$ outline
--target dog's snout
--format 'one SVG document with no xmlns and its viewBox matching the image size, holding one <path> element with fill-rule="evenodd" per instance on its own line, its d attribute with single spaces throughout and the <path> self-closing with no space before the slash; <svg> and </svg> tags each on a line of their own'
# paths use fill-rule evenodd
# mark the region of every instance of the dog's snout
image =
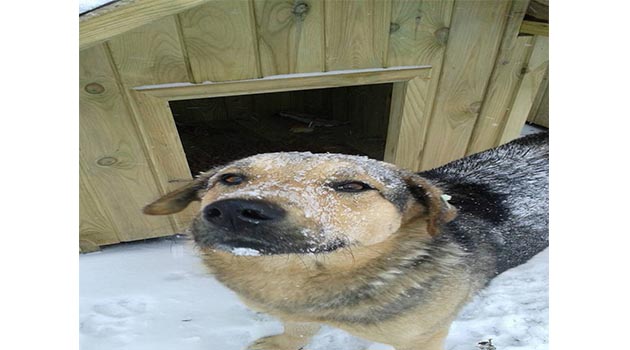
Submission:
<svg viewBox="0 0 630 350">
<path fill-rule="evenodd" d="M 285 211 L 278 206 L 269 202 L 260 200 L 227 199 L 211 203 L 203 209 L 203 215 L 205 220 L 223 228 L 230 230 L 237 230 L 250 229 L 259 225 L 271 223 L 281 219 L 285 216 Z"/>
</svg>

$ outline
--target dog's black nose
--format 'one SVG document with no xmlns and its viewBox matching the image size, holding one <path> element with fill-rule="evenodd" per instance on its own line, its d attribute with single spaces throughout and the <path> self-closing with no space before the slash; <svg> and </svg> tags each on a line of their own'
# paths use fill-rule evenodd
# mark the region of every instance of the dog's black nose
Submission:
<svg viewBox="0 0 630 350">
<path fill-rule="evenodd" d="M 215 202 L 206 206 L 203 210 L 203 215 L 205 220 L 223 228 L 237 231 L 251 229 L 261 225 L 271 223 L 285 217 L 285 211 L 278 206 L 266 201 L 258 200 L 227 199 Z"/>
</svg>

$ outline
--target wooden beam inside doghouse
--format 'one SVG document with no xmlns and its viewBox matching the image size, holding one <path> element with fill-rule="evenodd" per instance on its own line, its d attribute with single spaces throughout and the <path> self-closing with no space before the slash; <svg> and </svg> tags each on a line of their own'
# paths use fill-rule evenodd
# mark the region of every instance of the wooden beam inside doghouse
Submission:
<svg viewBox="0 0 630 350">
<path fill-rule="evenodd" d="M 522 22 L 520 29 L 520 33 L 522 34 L 537 35 L 549 37 L 549 25 L 548 23 L 533 21 L 526 21 L 528 20 Z"/>
<path fill-rule="evenodd" d="M 430 73 L 430 66 L 411 66 L 407 67 L 400 67 L 338 71 L 273 76 L 260 79 L 256 79 L 215 83 L 191 84 L 187 83 L 177 84 L 169 84 L 139 87 L 135 90 L 157 97 L 172 100 L 178 100 L 263 93 L 336 87 L 386 83 L 409 80 L 414 78 L 429 79 Z"/>
</svg>

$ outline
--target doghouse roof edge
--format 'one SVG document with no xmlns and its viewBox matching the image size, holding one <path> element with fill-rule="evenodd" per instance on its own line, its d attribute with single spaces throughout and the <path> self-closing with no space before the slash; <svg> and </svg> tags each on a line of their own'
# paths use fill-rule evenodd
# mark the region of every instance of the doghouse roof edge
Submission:
<svg viewBox="0 0 630 350">
<path fill-rule="evenodd" d="M 104 4 L 82 13 L 79 17 L 80 23 L 80 50 L 87 48 L 109 39 L 115 36 L 165 17 L 170 16 L 213 0 L 113 0 Z"/>
</svg>

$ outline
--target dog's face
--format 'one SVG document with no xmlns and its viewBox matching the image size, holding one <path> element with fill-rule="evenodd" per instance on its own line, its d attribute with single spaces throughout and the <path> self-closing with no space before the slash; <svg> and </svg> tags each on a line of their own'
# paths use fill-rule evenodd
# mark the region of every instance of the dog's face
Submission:
<svg viewBox="0 0 630 350">
<path fill-rule="evenodd" d="M 145 208 L 146 214 L 168 214 L 182 210 L 190 201 L 201 200 L 201 209 L 190 228 L 197 244 L 202 247 L 237 252 L 239 248 L 248 248 L 257 254 L 324 253 L 348 246 L 367 246 L 386 240 L 404 224 L 413 220 L 427 220 L 427 233 L 435 235 L 438 224 L 452 218 L 453 212 L 439 197 L 440 191 L 413 173 L 398 169 L 393 165 L 362 157 L 332 154 L 317 154 L 292 152 L 263 154 L 243 159 L 204 173 L 189 186 L 169 194 Z"/>
</svg>

